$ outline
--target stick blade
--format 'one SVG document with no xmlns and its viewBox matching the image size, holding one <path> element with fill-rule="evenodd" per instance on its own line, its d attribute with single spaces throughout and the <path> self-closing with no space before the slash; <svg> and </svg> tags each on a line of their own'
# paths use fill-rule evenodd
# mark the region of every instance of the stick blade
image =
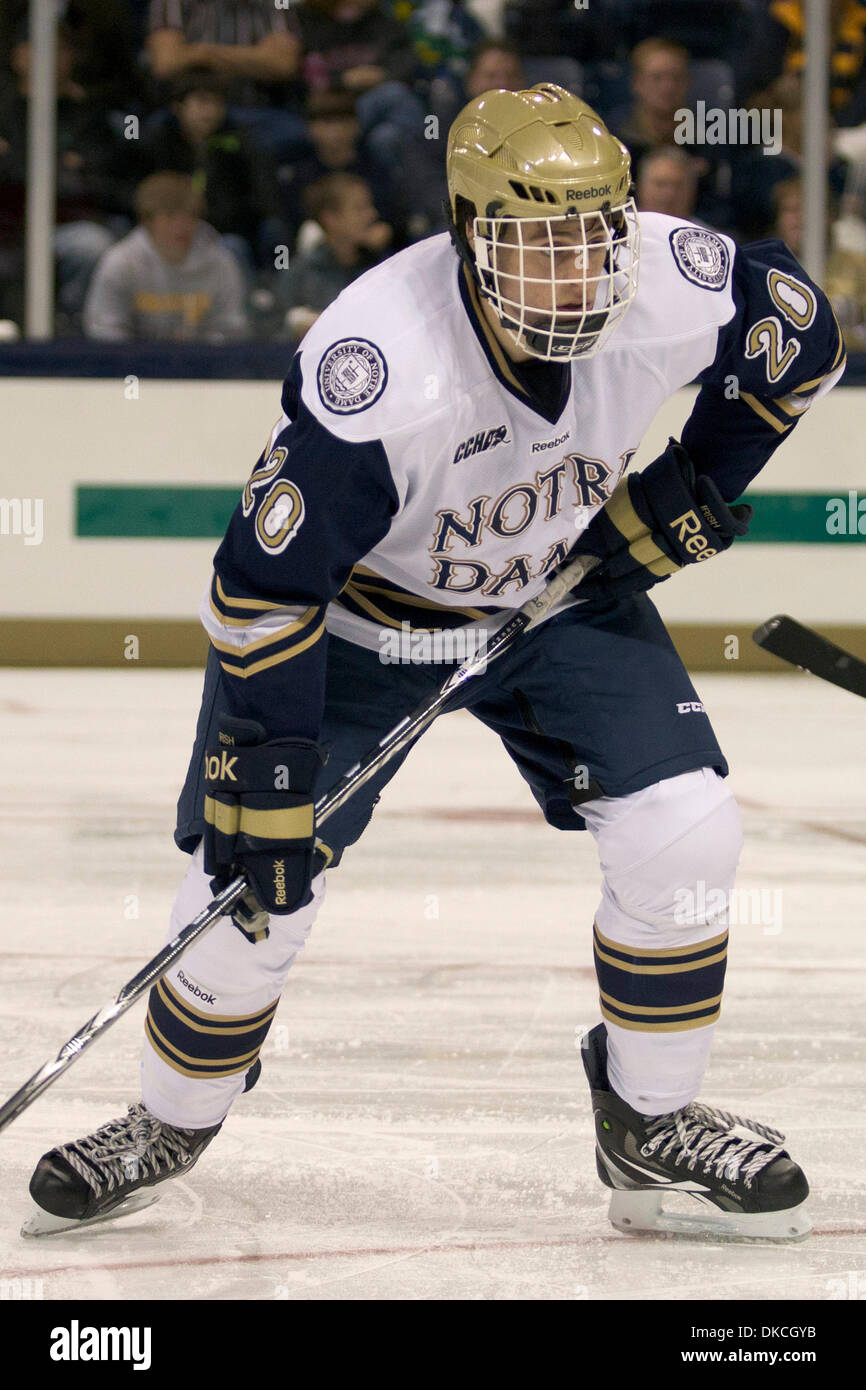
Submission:
<svg viewBox="0 0 866 1390">
<path fill-rule="evenodd" d="M 866 698 L 866 663 L 787 615 L 776 615 L 758 627 L 751 636 L 758 646 L 785 661 L 854 694 Z"/>
</svg>

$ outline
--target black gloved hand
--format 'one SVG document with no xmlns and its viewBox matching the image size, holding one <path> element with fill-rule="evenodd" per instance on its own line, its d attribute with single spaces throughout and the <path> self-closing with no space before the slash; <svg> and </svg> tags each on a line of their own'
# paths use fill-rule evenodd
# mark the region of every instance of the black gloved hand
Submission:
<svg viewBox="0 0 866 1390">
<path fill-rule="evenodd" d="M 325 756 L 319 745 L 305 738 L 284 738 L 265 743 L 265 730 L 258 722 L 224 716 L 219 723 L 218 746 L 206 749 L 204 764 L 205 800 L 204 870 L 215 877 L 212 885 L 217 891 L 243 871 L 261 907 L 268 913 L 287 914 L 310 902 L 315 840 L 313 789 Z"/>
<path fill-rule="evenodd" d="M 727 549 L 736 537 L 745 534 L 754 509 L 747 504 L 725 504 L 714 481 L 707 475 L 696 476 L 694 466 L 683 446 L 671 439 L 667 449 L 643 471 L 625 476 L 575 544 L 573 554 L 597 554 L 603 565 L 579 585 L 581 598 L 616 597 L 644 591 L 690 564 L 703 561 Z"/>
</svg>

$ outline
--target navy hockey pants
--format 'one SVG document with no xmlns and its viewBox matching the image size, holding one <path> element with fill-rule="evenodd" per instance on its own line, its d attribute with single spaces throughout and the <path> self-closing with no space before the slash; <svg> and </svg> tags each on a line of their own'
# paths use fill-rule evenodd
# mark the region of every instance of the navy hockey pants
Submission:
<svg viewBox="0 0 866 1390">
<path fill-rule="evenodd" d="M 498 735 L 530 787 L 547 821 L 560 830 L 585 829 L 579 806 L 592 798 L 621 796 L 682 773 L 707 766 L 726 776 L 728 769 L 706 714 L 656 609 L 645 594 L 610 605 L 574 607 L 545 622 L 464 687 L 452 708 L 466 708 Z M 383 664 L 378 653 L 329 635 L 325 711 L 320 740 L 330 751 L 316 790 L 317 798 L 445 680 L 450 665 Z M 178 807 L 177 844 L 191 853 L 204 830 L 201 773 L 204 748 L 213 743 L 221 710 L 219 662 L 211 650 L 194 750 Z M 410 744 L 326 822 L 320 836 L 332 853 L 331 868 L 366 827 L 379 794 L 411 750 Z"/>
</svg>

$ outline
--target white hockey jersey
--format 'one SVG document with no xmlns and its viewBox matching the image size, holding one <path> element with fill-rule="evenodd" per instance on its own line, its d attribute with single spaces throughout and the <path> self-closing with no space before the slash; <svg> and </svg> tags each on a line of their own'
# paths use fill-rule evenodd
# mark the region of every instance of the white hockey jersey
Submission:
<svg viewBox="0 0 866 1390">
<path fill-rule="evenodd" d="M 201 614 L 228 676 L 243 682 L 243 703 L 264 720 L 278 690 L 303 690 L 325 629 L 374 649 L 390 627 L 437 628 L 483 621 L 534 596 L 617 485 L 660 405 L 681 386 L 700 378 L 703 387 L 682 439 L 699 469 L 712 474 L 726 499 L 735 499 L 814 398 L 832 385 L 844 368 L 841 337 L 827 301 L 780 242 L 763 242 L 745 251 L 717 232 L 656 214 L 643 214 L 639 290 L 621 325 L 594 356 L 567 363 L 513 364 L 488 327 L 474 284 L 445 233 L 416 244 L 360 277 L 323 313 L 302 344 L 283 389 L 283 411 L 249 481 L 216 558 L 214 580 Z M 310 735 L 316 723 L 313 707 L 293 731 Z"/>
</svg>

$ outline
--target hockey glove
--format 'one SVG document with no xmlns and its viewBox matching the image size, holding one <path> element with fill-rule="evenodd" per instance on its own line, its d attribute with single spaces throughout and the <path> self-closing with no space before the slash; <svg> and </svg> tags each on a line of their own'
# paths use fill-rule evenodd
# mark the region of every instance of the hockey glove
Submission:
<svg viewBox="0 0 866 1390">
<path fill-rule="evenodd" d="M 599 556 L 603 565 L 580 585 L 581 598 L 618 597 L 648 589 L 689 564 L 704 561 L 727 549 L 736 537 L 746 534 L 753 510 L 748 504 L 725 504 L 714 481 L 707 475 L 696 475 L 692 461 L 683 446 L 671 438 L 667 449 L 643 471 L 630 475 L 621 481 L 601 511 L 596 514 L 573 548 L 575 554 L 587 553 Z"/>
<path fill-rule="evenodd" d="M 240 872 L 245 874 L 263 911 L 274 914 L 288 914 L 310 902 L 315 840 L 313 794 L 317 774 L 326 757 L 317 744 L 304 738 L 288 738 L 265 742 L 265 730 L 258 722 L 224 716 L 220 722 L 217 747 L 206 749 L 204 766 L 205 800 L 204 870 L 215 877 L 212 884 L 216 892 Z"/>
</svg>

